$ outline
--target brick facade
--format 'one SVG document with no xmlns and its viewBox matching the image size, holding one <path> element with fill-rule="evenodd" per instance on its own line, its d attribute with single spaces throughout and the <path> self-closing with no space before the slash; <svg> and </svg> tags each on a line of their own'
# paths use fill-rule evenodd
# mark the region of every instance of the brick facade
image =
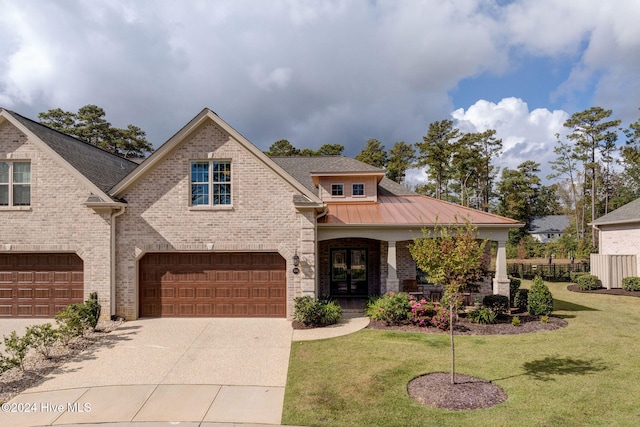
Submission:
<svg viewBox="0 0 640 427">
<path fill-rule="evenodd" d="M 213 251 L 256 251 L 277 252 L 287 261 L 287 316 L 291 317 L 293 310 L 293 297 L 301 295 L 315 295 L 315 217 L 313 212 L 298 211 L 293 204 L 293 196 L 300 193 L 277 175 L 258 158 L 215 124 L 209 120 L 178 145 L 122 195 L 128 205 L 125 213 L 117 219 L 116 231 L 117 249 L 117 314 L 127 318 L 137 318 L 137 263 L 148 252 Z M 224 206 L 207 208 L 190 206 L 190 161 L 218 159 L 231 161 L 232 206 Z M 301 259 L 300 274 L 293 274 L 292 258 L 296 250 Z"/>
<path fill-rule="evenodd" d="M 91 192 L 86 186 L 47 150 L 30 140 L 17 128 L 7 121 L 0 125 L 0 160 L 29 160 L 31 164 L 31 206 L 23 208 L 0 207 L 2 218 L 0 222 L 0 251 L 4 253 L 51 253 L 68 252 L 75 253 L 84 261 L 84 297 L 95 291 L 106 315 L 110 312 L 110 268 L 111 264 L 110 237 L 110 214 L 99 214 L 84 205 Z"/>
</svg>

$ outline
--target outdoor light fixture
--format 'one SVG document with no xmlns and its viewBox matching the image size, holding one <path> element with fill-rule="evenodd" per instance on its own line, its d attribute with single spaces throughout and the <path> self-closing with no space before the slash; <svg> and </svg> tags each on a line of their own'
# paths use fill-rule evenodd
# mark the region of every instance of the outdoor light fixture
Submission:
<svg viewBox="0 0 640 427">
<path fill-rule="evenodd" d="M 298 254 L 297 253 L 297 249 L 296 249 L 293 256 L 293 266 L 294 264 L 293 272 L 294 274 L 298 274 L 300 271 L 298 267 L 300 263 L 300 258 Z"/>
</svg>

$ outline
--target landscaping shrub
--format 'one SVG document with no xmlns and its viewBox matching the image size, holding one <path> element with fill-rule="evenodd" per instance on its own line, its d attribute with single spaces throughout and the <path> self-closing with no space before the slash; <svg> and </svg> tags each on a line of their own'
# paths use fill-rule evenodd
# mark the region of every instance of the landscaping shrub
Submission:
<svg viewBox="0 0 640 427">
<path fill-rule="evenodd" d="M 640 277 L 626 277 L 622 279 L 622 287 L 624 290 L 631 291 L 640 291 Z"/>
<path fill-rule="evenodd" d="M 587 272 L 571 272 L 570 275 L 570 282 L 573 283 L 577 283 L 578 278 L 585 275 L 589 275 L 591 273 Z"/>
<path fill-rule="evenodd" d="M 492 324 L 496 323 L 497 313 L 487 307 L 480 307 L 468 313 L 468 316 L 472 322 L 483 324 Z"/>
<path fill-rule="evenodd" d="M 409 321 L 415 325 L 426 327 L 433 326 L 432 321 L 433 317 L 437 314 L 438 308 L 434 303 L 422 299 L 419 301 L 412 297 L 410 297 L 410 310 L 407 316 Z"/>
<path fill-rule="evenodd" d="M 341 307 L 336 302 L 325 299 L 321 300 L 316 300 L 309 296 L 294 298 L 294 319 L 299 321 L 308 326 L 325 326 L 337 323 L 341 317 Z"/>
<path fill-rule="evenodd" d="M 521 280 L 519 279 L 514 278 L 510 278 L 510 302 L 512 306 L 514 302 L 514 298 L 516 294 L 520 288 L 521 284 Z"/>
<path fill-rule="evenodd" d="M 503 295 L 488 295 L 483 298 L 483 305 L 491 310 L 498 316 L 502 316 L 509 312 L 509 298 Z"/>
<path fill-rule="evenodd" d="M 519 289 L 514 298 L 514 301 L 513 306 L 517 308 L 518 310 L 522 312 L 527 311 L 528 301 L 528 296 L 529 290 L 527 289 Z"/>
<path fill-rule="evenodd" d="M 450 320 L 450 311 L 444 307 L 440 307 L 436 313 L 433 317 L 431 321 L 432 326 L 444 331 L 449 330 Z"/>
<path fill-rule="evenodd" d="M 521 321 L 519 317 L 518 316 L 514 316 L 512 319 L 511 324 L 514 326 L 521 326 Z"/>
<path fill-rule="evenodd" d="M 599 282 L 598 277 L 590 274 L 586 274 L 578 277 L 576 281 L 577 286 L 581 290 L 593 290 L 599 288 Z"/>
<path fill-rule="evenodd" d="M 529 314 L 547 316 L 553 311 L 553 297 L 549 289 L 543 281 L 541 277 L 537 276 L 533 281 L 531 288 L 528 294 L 528 302 L 527 309 Z"/>
<path fill-rule="evenodd" d="M 55 315 L 55 319 L 59 326 L 60 337 L 66 346 L 73 337 L 84 335 L 85 331 L 95 330 L 101 311 L 101 307 L 98 301 L 96 292 L 90 294 L 90 298 L 83 303 L 77 303 L 69 305 Z"/>
<path fill-rule="evenodd" d="M 9 369 L 15 366 L 19 366 L 21 370 L 24 370 L 24 360 L 30 347 L 30 342 L 28 337 L 26 336 L 21 337 L 17 335 L 16 331 L 12 331 L 10 335 L 2 337 L 4 340 L 5 350 L 8 356 L 3 358 L 3 364 Z"/>
<path fill-rule="evenodd" d="M 401 292 L 400 293 L 390 292 L 382 296 L 370 300 L 364 314 L 374 320 L 380 320 L 385 321 L 388 325 L 397 324 L 401 324 L 408 320 L 408 314 L 411 309 L 410 298 L 409 294 Z"/>
<path fill-rule="evenodd" d="M 55 343 L 59 340 L 60 336 L 59 330 L 55 329 L 51 323 L 46 323 L 44 324 L 28 326 L 25 336 L 29 340 L 30 346 L 38 352 L 44 357 L 48 359 L 51 357 L 51 352 Z"/>
</svg>

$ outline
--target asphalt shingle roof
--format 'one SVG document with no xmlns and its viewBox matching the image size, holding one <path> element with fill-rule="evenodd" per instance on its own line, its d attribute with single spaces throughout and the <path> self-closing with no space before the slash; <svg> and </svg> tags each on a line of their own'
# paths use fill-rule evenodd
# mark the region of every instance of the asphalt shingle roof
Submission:
<svg viewBox="0 0 640 427">
<path fill-rule="evenodd" d="M 130 172 L 139 164 L 101 149 L 88 143 L 52 129 L 9 110 L 6 111 L 52 149 L 101 190 L 106 193 Z"/>
<path fill-rule="evenodd" d="M 619 223 L 640 222 L 640 198 L 639 198 L 599 218 L 592 222 L 594 225 L 611 224 Z"/>
<path fill-rule="evenodd" d="M 530 234 L 562 233 L 570 224 L 569 218 L 564 215 L 550 215 L 546 216 L 539 216 L 532 218 L 531 225 Z"/>
<path fill-rule="evenodd" d="M 313 182 L 311 173 L 323 173 L 342 172 L 346 173 L 371 172 L 380 172 L 384 173 L 384 170 L 378 168 L 351 158 L 340 156 L 290 156 L 286 157 L 271 157 L 271 159 L 291 175 L 308 189 L 318 195 L 318 190 Z M 415 195 L 415 193 L 403 186 L 385 177 L 378 183 L 378 194 L 387 196 L 396 195 Z"/>
</svg>

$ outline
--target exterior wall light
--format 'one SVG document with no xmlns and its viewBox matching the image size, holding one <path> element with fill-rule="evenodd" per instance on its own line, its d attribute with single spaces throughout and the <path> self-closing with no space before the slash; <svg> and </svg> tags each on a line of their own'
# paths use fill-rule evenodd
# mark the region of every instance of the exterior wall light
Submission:
<svg viewBox="0 0 640 427">
<path fill-rule="evenodd" d="M 299 266 L 300 262 L 300 258 L 298 254 L 297 253 L 297 249 L 296 249 L 292 258 L 294 267 L 293 269 L 293 273 L 295 274 L 299 274 L 300 271 Z"/>
</svg>

